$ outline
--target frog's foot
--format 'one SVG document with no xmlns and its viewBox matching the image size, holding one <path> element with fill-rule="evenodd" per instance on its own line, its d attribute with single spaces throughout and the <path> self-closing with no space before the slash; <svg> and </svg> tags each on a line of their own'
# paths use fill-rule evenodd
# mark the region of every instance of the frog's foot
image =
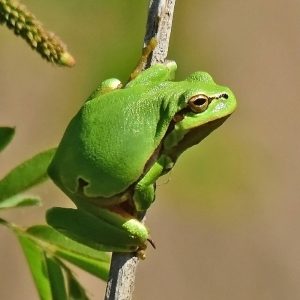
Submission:
<svg viewBox="0 0 300 300">
<path fill-rule="evenodd" d="M 123 218 L 128 220 L 130 219 L 134 219 L 138 222 L 137 215 L 140 214 L 136 211 L 132 201 L 128 200 L 121 203 L 110 206 L 106 208 L 112 212 L 117 214 Z M 139 246 L 139 248 L 136 253 L 137 257 L 144 260 L 146 257 L 146 250 L 147 246 L 145 242 L 147 241 L 153 248 L 153 249 L 157 249 L 154 241 L 148 236 L 146 240 L 143 244 Z M 142 222 L 141 225 L 143 226 Z"/>
<path fill-rule="evenodd" d="M 146 259 L 146 254 L 145 250 L 147 249 L 138 249 L 136 253 L 136 255 L 139 259 L 144 260 Z"/>
<path fill-rule="evenodd" d="M 136 78 L 144 69 L 148 59 L 157 45 L 157 39 L 154 37 L 152 37 L 150 41 L 148 43 L 142 50 L 142 55 L 137 65 L 133 71 L 130 75 L 130 77 L 128 81 L 130 81 Z"/>
</svg>

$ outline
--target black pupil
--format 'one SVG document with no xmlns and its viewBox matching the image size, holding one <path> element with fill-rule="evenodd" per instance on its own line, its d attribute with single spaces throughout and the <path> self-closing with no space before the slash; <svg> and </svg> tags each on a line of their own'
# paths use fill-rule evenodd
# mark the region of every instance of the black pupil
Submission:
<svg viewBox="0 0 300 300">
<path fill-rule="evenodd" d="M 199 98 L 198 98 L 193 101 L 193 104 L 197 106 L 201 106 L 205 104 L 207 100 L 205 99 L 207 98 L 201 98 L 203 97 Z"/>
</svg>

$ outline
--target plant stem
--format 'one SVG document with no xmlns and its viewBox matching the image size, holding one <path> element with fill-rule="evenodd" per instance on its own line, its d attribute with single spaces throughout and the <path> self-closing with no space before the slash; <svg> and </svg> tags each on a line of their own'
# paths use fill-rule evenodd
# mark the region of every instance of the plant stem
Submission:
<svg viewBox="0 0 300 300">
<path fill-rule="evenodd" d="M 134 289 L 135 275 L 139 259 L 134 253 L 116 253 L 116 252 L 112 254 L 112 258 L 111 262 L 109 279 L 107 285 L 106 291 L 105 300 L 127 300 L 132 299 Z"/>
<path fill-rule="evenodd" d="M 167 57 L 170 37 L 172 27 L 172 23 L 175 5 L 176 0 L 150 0 L 149 10 L 145 36 L 144 41 L 144 45 L 145 47 L 154 36 L 157 41 L 157 45 L 150 56 L 147 63 L 147 68 L 157 63 L 164 63 Z"/>
<path fill-rule="evenodd" d="M 155 37 L 157 44 L 151 55 L 149 55 L 142 69 L 145 69 L 157 63 L 161 63 L 165 62 L 167 56 L 170 36 L 171 32 L 173 15 L 176 0 L 150 0 L 146 30 L 146 33 L 144 39 L 144 47 L 148 45 L 151 39 Z M 105 300 L 128 300 L 132 299 L 134 288 L 136 270 L 139 260 L 135 253 L 113 253 L 112 258 L 109 278 L 106 290 Z M 145 218 L 142 216 L 141 220 Z"/>
</svg>

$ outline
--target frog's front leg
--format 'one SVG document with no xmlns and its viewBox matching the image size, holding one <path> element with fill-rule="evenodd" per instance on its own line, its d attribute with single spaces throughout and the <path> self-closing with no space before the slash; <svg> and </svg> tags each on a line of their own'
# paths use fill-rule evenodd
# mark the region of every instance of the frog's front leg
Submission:
<svg viewBox="0 0 300 300">
<path fill-rule="evenodd" d="M 172 168 L 174 164 L 172 160 L 166 155 L 162 155 L 152 166 L 149 170 L 136 185 L 133 197 L 134 204 L 137 211 L 143 211 L 149 208 L 155 199 L 155 184 L 158 178 Z"/>
</svg>

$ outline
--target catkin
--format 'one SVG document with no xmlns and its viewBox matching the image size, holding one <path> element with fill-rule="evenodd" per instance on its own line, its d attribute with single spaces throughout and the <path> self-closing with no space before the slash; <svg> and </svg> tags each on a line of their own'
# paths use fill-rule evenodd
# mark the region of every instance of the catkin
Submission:
<svg viewBox="0 0 300 300">
<path fill-rule="evenodd" d="M 0 24 L 5 24 L 9 29 L 13 30 L 16 35 L 21 37 L 29 44 L 31 48 L 37 51 L 42 57 L 48 61 L 59 65 L 72 66 L 76 63 L 71 54 L 67 51 L 66 47 L 62 42 L 55 34 L 44 29 L 42 25 L 32 13 L 23 5 L 15 1 L 9 0 L 0 0 Z"/>
</svg>

